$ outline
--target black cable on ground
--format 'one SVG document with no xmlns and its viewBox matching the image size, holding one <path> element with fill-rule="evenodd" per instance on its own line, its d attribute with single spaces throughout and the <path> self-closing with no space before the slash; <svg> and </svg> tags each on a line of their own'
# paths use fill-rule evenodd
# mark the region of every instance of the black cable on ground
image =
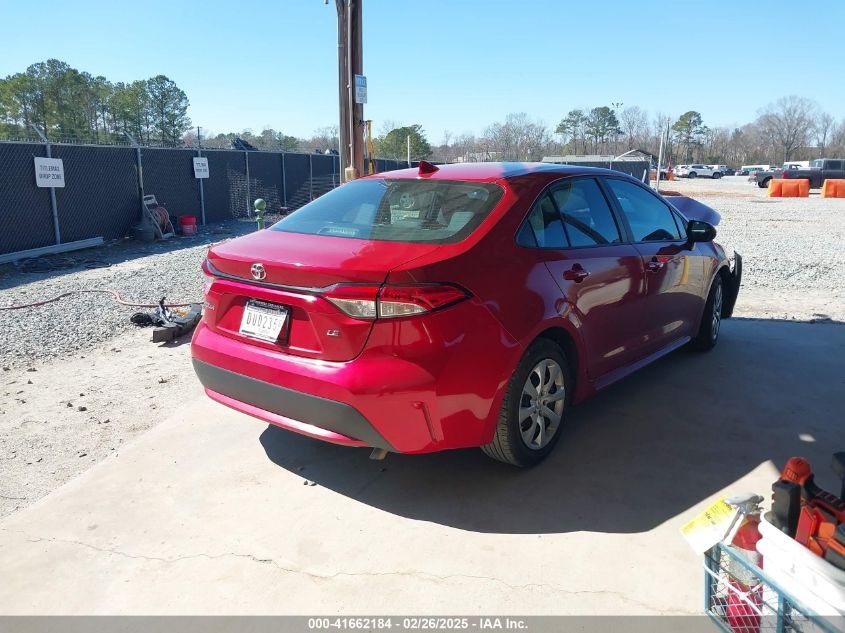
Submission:
<svg viewBox="0 0 845 633">
<path fill-rule="evenodd" d="M 51 256 L 43 256 L 18 260 L 14 265 L 20 272 L 27 273 L 45 273 L 71 269 L 80 266 L 88 269 L 103 268 L 110 267 L 111 263 L 105 260 L 93 258 L 81 260 L 66 256 L 53 255 Z"/>
</svg>

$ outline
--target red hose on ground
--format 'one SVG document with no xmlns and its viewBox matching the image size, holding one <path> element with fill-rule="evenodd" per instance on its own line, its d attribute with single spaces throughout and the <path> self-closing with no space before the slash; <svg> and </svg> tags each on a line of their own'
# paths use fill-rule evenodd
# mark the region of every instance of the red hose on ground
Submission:
<svg viewBox="0 0 845 633">
<path fill-rule="evenodd" d="M 110 294 L 117 303 L 121 305 L 130 307 L 153 308 L 159 307 L 159 304 L 151 304 L 135 303 L 129 302 L 122 298 L 117 291 L 110 289 L 81 289 L 66 292 L 49 299 L 32 303 L 8 306 L 0 306 L 0 311 L 14 310 L 39 306 L 51 303 L 70 295 L 78 293 L 101 293 Z M 190 306 L 194 303 L 175 303 L 171 304 L 166 304 L 163 306 L 169 308 Z"/>
</svg>

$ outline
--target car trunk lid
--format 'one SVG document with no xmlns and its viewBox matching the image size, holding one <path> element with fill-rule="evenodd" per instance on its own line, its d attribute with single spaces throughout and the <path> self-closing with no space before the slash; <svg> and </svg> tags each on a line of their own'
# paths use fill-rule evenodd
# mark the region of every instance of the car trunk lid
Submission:
<svg viewBox="0 0 845 633">
<path fill-rule="evenodd" d="M 208 272 L 217 277 L 206 294 L 206 323 L 220 333 L 269 350 L 332 361 L 345 361 L 354 358 L 363 349 L 374 321 L 351 318 L 324 297 L 323 293 L 335 286 L 345 284 L 381 286 L 392 269 L 436 249 L 436 245 L 372 241 L 331 236 L 298 234 L 281 231 L 260 231 L 214 246 L 208 253 Z M 247 303 L 286 311 L 285 323 L 276 341 L 265 341 L 240 333 Z"/>
</svg>

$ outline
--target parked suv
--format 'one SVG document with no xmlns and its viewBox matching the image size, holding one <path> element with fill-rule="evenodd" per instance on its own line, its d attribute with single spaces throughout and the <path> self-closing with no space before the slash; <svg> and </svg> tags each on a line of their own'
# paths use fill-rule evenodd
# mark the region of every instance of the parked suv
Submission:
<svg viewBox="0 0 845 633">
<path fill-rule="evenodd" d="M 676 176 L 691 178 L 704 177 L 717 178 L 721 178 L 724 172 L 714 168 L 715 167 L 701 164 L 694 164 L 692 165 L 679 166 Z"/>
<path fill-rule="evenodd" d="M 561 165 L 492 163 L 434 166 L 421 161 L 419 167 L 357 179 L 323 195 L 266 229 L 211 247 L 205 262 L 204 314 L 191 342 L 194 368 L 211 399 L 291 431 L 336 444 L 374 447 L 379 458 L 389 451 L 413 453 L 477 446 L 498 460 L 524 467 L 542 460 L 557 443 L 570 406 L 684 344 L 703 351 L 717 344 L 722 319 L 731 315 L 741 279 L 741 257 L 730 260 L 714 239 L 718 213 L 694 200 L 679 197 L 674 205 L 637 180 L 615 171 Z"/>
</svg>

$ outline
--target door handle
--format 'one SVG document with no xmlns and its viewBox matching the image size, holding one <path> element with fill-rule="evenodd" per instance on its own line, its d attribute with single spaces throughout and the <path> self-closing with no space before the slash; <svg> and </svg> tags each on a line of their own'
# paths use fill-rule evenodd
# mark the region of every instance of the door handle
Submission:
<svg viewBox="0 0 845 633">
<path fill-rule="evenodd" d="M 563 278 L 568 281 L 573 281 L 576 283 L 580 283 L 590 275 L 589 271 L 584 270 L 582 265 L 575 263 L 570 270 L 568 270 L 563 273 Z"/>
<path fill-rule="evenodd" d="M 663 269 L 665 265 L 665 261 L 660 261 L 655 257 L 647 263 L 646 267 L 648 272 L 657 272 Z"/>
</svg>

